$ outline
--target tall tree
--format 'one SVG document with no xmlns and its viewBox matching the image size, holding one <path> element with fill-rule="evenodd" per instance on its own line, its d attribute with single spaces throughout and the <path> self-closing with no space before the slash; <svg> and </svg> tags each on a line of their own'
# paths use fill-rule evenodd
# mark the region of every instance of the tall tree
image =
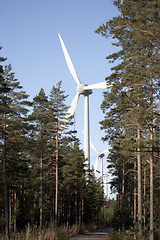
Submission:
<svg viewBox="0 0 160 240">
<path fill-rule="evenodd" d="M 23 151 L 22 142 L 26 141 L 28 124 L 27 123 L 27 115 L 28 111 L 27 107 L 31 105 L 27 100 L 28 96 L 25 92 L 21 90 L 22 88 L 16 78 L 15 80 L 14 74 L 10 65 L 4 67 L 1 85 L 0 87 L 1 91 L 0 100 L 1 102 L 0 117 L 2 124 L 0 128 L 1 148 L 1 158 L 3 162 L 4 180 L 4 186 L 5 208 L 5 226 L 6 234 L 9 235 L 9 204 L 8 185 L 9 183 L 10 188 L 14 186 L 15 188 L 17 182 L 19 179 L 21 174 L 20 171 L 16 172 L 16 166 L 21 166 L 25 167 L 22 160 L 22 153 Z M 16 180 L 13 185 L 13 179 Z M 16 218 L 14 222 L 16 225 Z"/>
<path fill-rule="evenodd" d="M 35 144 L 36 142 L 35 151 L 36 155 L 35 157 L 39 159 L 39 163 L 40 167 L 39 166 L 40 172 L 40 196 L 39 200 L 40 204 L 40 227 L 42 230 L 43 224 L 43 178 L 43 166 L 44 158 L 46 157 L 47 147 L 48 135 L 46 127 L 49 120 L 48 117 L 48 100 L 43 89 L 41 89 L 39 93 L 33 100 L 33 111 L 29 118 L 32 120 L 34 120 L 35 126 Z"/>
<path fill-rule="evenodd" d="M 109 106 L 113 106 L 102 123 L 105 130 L 109 125 L 110 129 L 106 131 L 109 132 L 124 131 L 124 127 L 127 131 L 127 137 L 137 144 L 130 147 L 130 151 L 136 151 L 137 156 L 138 178 L 138 209 L 139 231 L 139 237 L 142 238 L 142 170 L 141 172 L 143 156 L 143 162 L 147 159 L 147 154 L 142 154 L 142 149 L 148 151 L 149 145 L 144 143 L 148 134 L 148 129 L 152 130 L 150 126 L 153 112 L 149 113 L 150 105 L 150 94 L 153 88 L 158 86 L 159 82 L 159 69 L 158 65 L 159 57 L 158 49 L 159 49 L 160 36 L 159 23 L 160 23 L 159 12 L 160 5 L 159 1 L 154 0 L 148 1 L 130 1 L 126 0 L 122 1 L 114 1 L 114 5 L 116 5 L 121 15 L 119 15 L 97 29 L 97 32 L 106 37 L 110 35 L 118 41 L 112 44 L 121 48 L 118 52 L 107 57 L 113 62 L 120 59 L 120 63 L 116 66 L 112 68 L 113 74 L 106 79 L 109 83 L 111 82 L 115 83 L 112 88 L 111 93 L 105 95 L 105 100 L 102 105 L 102 109 L 105 111 Z M 150 215 L 152 220 L 150 223 L 150 231 L 151 229 L 150 239 L 153 239 L 153 207 L 151 207 Z M 152 76 L 153 84 L 150 84 L 150 74 L 152 71 Z M 156 91 L 154 91 L 151 98 L 156 99 Z M 153 187 L 150 188 L 151 197 L 153 192 Z M 153 198 L 152 199 L 150 203 L 153 206 Z M 150 138 L 152 145 L 154 140 Z M 151 164 L 151 173 L 152 171 L 153 164 Z M 153 186 L 152 179 L 151 177 L 151 185 Z M 108 116 L 110 120 L 107 120 Z M 151 162 L 153 163 L 153 157 Z M 113 122 L 109 121 L 112 119 Z"/>
<path fill-rule="evenodd" d="M 64 116 L 65 118 L 67 108 L 65 104 L 65 100 L 67 96 L 66 96 L 64 91 L 61 88 L 62 83 L 60 80 L 52 89 L 49 97 L 50 107 L 51 108 L 50 110 L 51 112 L 54 108 L 55 113 L 54 117 L 55 127 L 55 137 L 56 155 L 55 153 L 56 159 L 55 158 L 56 164 L 56 177 L 55 196 L 55 224 L 58 225 L 58 195 L 59 189 L 58 191 L 59 185 L 58 181 L 59 177 L 59 150 L 61 143 L 62 135 L 64 131 L 65 133 L 66 127 L 68 125 L 64 126 Z M 63 129 L 62 127 L 63 125 Z"/>
<path fill-rule="evenodd" d="M 6 157 L 5 144 L 6 138 L 1 136 L 1 149 L 3 149 L 3 172 L 4 188 L 5 206 L 5 231 L 7 236 L 9 236 L 9 217 L 8 196 L 8 186 L 6 172 Z M 3 69 L 3 67 L 4 66 L 0 65 L 0 96 L 1 106 L 0 110 L 1 118 L 2 120 L 4 116 L 5 118 L 4 109 L 3 111 L 3 106 L 6 105 L 6 100 L 4 99 L 4 95 L 6 95 L 6 91 L 4 87 Z M 1 63 L 6 60 L 5 58 L 1 57 L 0 56 L 0 61 Z M 5 121 L 3 124 L 3 130 L 1 131 L 5 131 Z M 2 48 L 3 47 L 0 47 L 0 51 Z M 8 90 L 9 92 L 9 89 Z"/>
<path fill-rule="evenodd" d="M 83 151 L 79 149 L 79 144 L 78 140 L 75 140 L 73 144 L 62 145 L 63 157 L 62 173 L 61 186 L 63 194 L 63 195 L 65 199 L 63 200 L 65 203 L 64 208 L 67 210 L 64 210 L 65 214 L 64 219 L 65 217 L 65 224 L 67 221 L 67 225 L 75 224 L 79 224 L 82 223 L 82 203 L 84 194 L 85 184 L 85 177 L 84 162 L 85 160 Z"/>
</svg>

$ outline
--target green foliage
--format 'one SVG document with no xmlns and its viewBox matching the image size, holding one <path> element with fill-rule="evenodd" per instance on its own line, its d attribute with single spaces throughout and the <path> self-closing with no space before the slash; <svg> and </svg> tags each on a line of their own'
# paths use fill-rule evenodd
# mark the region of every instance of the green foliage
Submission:
<svg viewBox="0 0 160 240">
<path fill-rule="evenodd" d="M 107 225 L 111 225 L 113 217 L 114 212 L 117 202 L 115 199 L 109 199 L 110 200 L 106 200 L 104 203 L 104 219 L 107 224 Z"/>
<path fill-rule="evenodd" d="M 112 232 L 111 235 L 111 240 L 130 240 L 139 239 L 138 228 L 137 226 L 135 229 L 131 228 L 130 229 L 125 231 L 126 232 Z M 149 230 L 148 232 L 146 232 L 142 235 L 144 236 L 140 238 L 143 240 L 148 240 L 150 239 L 150 235 Z"/>
<path fill-rule="evenodd" d="M 115 205 L 111 221 L 113 229 L 117 231 L 122 231 L 123 227 L 124 224 L 124 229 L 130 229 L 133 224 L 133 220 L 129 210 L 126 205 L 123 210 L 119 208 L 118 204 L 116 205 Z"/>
<path fill-rule="evenodd" d="M 108 167 L 112 173 L 113 177 L 111 181 L 111 187 L 113 191 L 117 191 L 119 204 L 114 216 L 114 223 L 117 229 L 128 229 L 133 222 L 134 200 L 135 185 L 137 191 L 137 172 L 138 168 L 135 164 L 139 155 L 142 162 L 142 173 L 138 182 L 144 184 L 144 204 L 145 222 L 146 226 L 150 222 L 149 215 L 145 213 L 149 212 L 149 194 L 154 189 L 149 189 L 149 169 L 148 160 L 152 156 L 159 169 L 159 108 L 157 104 L 159 104 L 159 90 L 157 91 L 159 84 L 160 75 L 159 58 L 160 28 L 160 21 L 159 12 L 160 6 L 159 1 L 152 0 L 150 1 L 130 1 L 126 0 L 122 1 L 117 0 L 113 3 L 119 9 L 119 16 L 115 17 L 99 27 L 96 32 L 107 38 L 112 35 L 113 40 L 113 45 L 117 48 L 117 52 L 107 56 L 107 60 L 109 60 L 113 67 L 111 68 L 112 72 L 110 76 L 106 77 L 106 81 L 108 84 L 112 83 L 111 90 L 104 93 L 104 100 L 101 106 L 102 110 L 105 114 L 104 119 L 101 123 L 101 127 L 105 132 L 104 140 L 109 140 L 112 149 L 111 150 L 108 158 L 110 163 Z M 159 170 L 154 168 L 154 186 L 159 186 L 159 180 L 157 183 L 157 176 L 159 176 Z M 159 221 L 159 211 L 156 211 L 155 222 Z M 154 190 L 154 197 L 156 204 L 157 194 Z M 125 219 L 132 215 L 127 223 Z M 138 129 L 140 132 L 138 140 Z M 144 173 L 146 170 L 146 178 Z M 143 188 L 140 192 L 143 193 Z"/>
</svg>

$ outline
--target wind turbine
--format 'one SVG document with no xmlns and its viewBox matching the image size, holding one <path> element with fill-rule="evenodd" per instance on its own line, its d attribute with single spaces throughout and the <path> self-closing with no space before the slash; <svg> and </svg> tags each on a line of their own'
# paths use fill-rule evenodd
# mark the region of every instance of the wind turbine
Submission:
<svg viewBox="0 0 160 240">
<path fill-rule="evenodd" d="M 80 81 L 74 67 L 70 57 L 68 53 L 64 43 L 60 35 L 61 34 L 58 34 L 62 48 L 68 67 L 70 72 L 74 79 L 77 84 L 77 92 L 72 102 L 70 107 L 67 112 L 66 116 L 66 120 L 67 119 L 74 114 L 78 101 L 80 95 L 84 95 L 84 153 L 86 161 L 87 169 L 88 171 L 90 168 L 90 149 L 89 130 L 89 95 L 92 94 L 92 90 L 95 89 L 105 89 L 108 87 L 110 87 L 110 85 L 107 86 L 106 82 L 102 82 L 95 84 L 90 85 L 88 86 L 85 84 L 80 82 Z"/>
<path fill-rule="evenodd" d="M 100 152 L 98 151 L 97 150 L 91 141 L 90 140 L 90 144 L 93 150 L 96 152 L 97 156 L 94 167 L 94 171 L 95 173 L 98 167 L 98 161 L 100 158 L 100 166 L 101 180 L 102 185 L 103 183 L 103 157 L 106 155 L 103 153 L 109 152 L 107 148 L 106 150 Z"/>
</svg>

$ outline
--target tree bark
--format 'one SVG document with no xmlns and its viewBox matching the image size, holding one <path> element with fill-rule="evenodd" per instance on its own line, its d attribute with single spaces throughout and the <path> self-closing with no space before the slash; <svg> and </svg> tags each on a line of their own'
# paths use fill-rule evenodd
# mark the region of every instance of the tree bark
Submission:
<svg viewBox="0 0 160 240">
<path fill-rule="evenodd" d="M 135 158 L 134 165 L 134 231 L 136 229 L 137 215 L 137 175 L 136 170 L 137 172 L 137 165 L 136 160 Z M 136 239 L 136 235 L 134 233 L 134 239 Z"/>
<path fill-rule="evenodd" d="M 78 197 L 77 184 L 77 171 L 75 171 L 75 223 L 78 224 Z"/>
<path fill-rule="evenodd" d="M 122 230 L 124 231 L 125 226 L 125 222 L 124 207 L 125 207 L 124 204 L 124 200 L 125 186 L 125 159 L 123 159 L 123 163 L 122 178 L 122 201 L 121 205 L 122 211 Z"/>
<path fill-rule="evenodd" d="M 146 206 L 145 208 L 146 204 L 145 206 L 146 198 L 146 166 L 144 166 L 144 191 L 143 189 L 144 195 L 144 206 L 143 210 L 144 216 L 144 230 L 146 226 Z"/>
<path fill-rule="evenodd" d="M 12 192 L 10 189 L 8 194 L 9 200 L 9 232 L 11 232 L 12 226 L 11 227 L 12 217 Z"/>
<path fill-rule="evenodd" d="M 42 127 L 42 122 L 41 124 L 41 128 L 40 126 L 41 130 L 41 134 L 40 132 L 41 136 L 41 149 L 40 164 L 40 229 L 44 228 L 43 227 L 43 142 Z"/>
<path fill-rule="evenodd" d="M 3 170 L 4 186 L 4 190 L 5 206 L 5 233 L 7 238 L 9 238 L 9 201 L 8 190 L 7 173 L 7 169 L 6 164 L 7 160 L 6 153 L 6 114 L 4 114 L 4 118 L 3 131 L 4 135 L 3 140 Z"/>
<path fill-rule="evenodd" d="M 154 231 L 153 233 L 154 227 L 154 204 L 153 206 L 154 202 L 153 197 L 154 193 L 153 178 L 153 120 L 151 117 L 150 134 L 150 143 L 151 141 L 150 146 L 150 240 L 153 240 L 154 238 Z M 151 112 L 153 112 L 153 94 L 152 89 L 150 93 L 150 98 Z M 150 75 L 150 85 L 152 88 L 152 72 Z"/>
<path fill-rule="evenodd" d="M 40 161 L 40 229 L 42 229 L 43 225 L 43 160 L 41 156 Z"/>
<path fill-rule="evenodd" d="M 14 226 L 14 234 L 17 230 L 17 224 L 16 220 L 17 212 L 17 196 L 15 191 L 14 194 L 14 218 L 13 222 Z"/>
<path fill-rule="evenodd" d="M 56 123 L 56 187 L 55 202 L 55 224 L 57 227 L 58 223 L 58 123 Z"/>
<path fill-rule="evenodd" d="M 138 223 L 139 235 L 139 239 L 141 240 L 142 238 L 142 175 L 141 162 L 140 145 L 141 136 L 140 133 L 140 126 L 138 126 L 137 131 L 138 148 L 137 149 L 137 161 L 138 165 L 137 163 L 138 171 Z"/>
</svg>

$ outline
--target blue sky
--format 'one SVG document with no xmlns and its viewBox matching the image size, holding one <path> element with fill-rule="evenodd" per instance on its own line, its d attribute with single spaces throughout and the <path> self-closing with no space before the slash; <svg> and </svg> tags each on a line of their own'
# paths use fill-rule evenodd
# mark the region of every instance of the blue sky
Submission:
<svg viewBox="0 0 160 240">
<path fill-rule="evenodd" d="M 62 88 L 68 96 L 65 104 L 69 106 L 76 93 L 76 84 L 69 71 L 66 63 L 58 37 L 58 33 L 60 33 L 68 51 L 81 82 L 88 84 L 92 84 L 105 81 L 105 77 L 109 75 L 111 66 L 106 59 L 106 56 L 117 50 L 111 45 L 112 39 L 106 39 L 94 32 L 100 25 L 117 15 L 117 9 L 113 5 L 112 0 L 83 0 L 79 1 L 73 0 L 29 0 L 25 1 L 19 0 L 1 0 L 0 17 L 1 15 L 1 39 L 0 44 L 2 47 L 1 56 L 7 57 L 6 64 L 11 63 L 14 72 L 16 77 L 20 82 L 26 92 L 30 95 L 30 99 L 37 95 L 42 87 L 48 96 L 52 88 L 58 81 L 62 80 Z M 103 90 L 94 90 L 90 98 L 90 128 L 91 140 L 97 149 L 101 151 L 109 147 L 107 143 L 103 143 L 100 139 L 104 136 L 104 132 L 100 130 L 100 126 L 99 121 L 103 120 L 104 116 L 100 108 L 103 98 Z M 78 136 L 82 143 L 81 147 L 83 148 L 83 122 L 84 100 L 82 95 L 78 103 L 76 111 L 76 128 L 78 131 Z M 96 154 L 91 149 L 91 166 L 95 164 Z M 104 160 L 104 172 L 107 165 L 105 155 Z"/>
</svg>

